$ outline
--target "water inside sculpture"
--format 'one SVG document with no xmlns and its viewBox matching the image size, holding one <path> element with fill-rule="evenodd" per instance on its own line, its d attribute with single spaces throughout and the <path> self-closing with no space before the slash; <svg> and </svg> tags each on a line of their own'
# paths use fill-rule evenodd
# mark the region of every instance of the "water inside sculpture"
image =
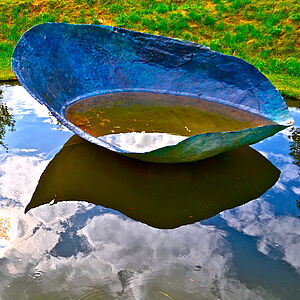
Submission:
<svg viewBox="0 0 300 300">
<path fill-rule="evenodd" d="M 254 114 L 228 106 L 195 98 L 177 95 L 151 93 L 147 92 L 119 92 L 117 93 L 105 94 L 83 99 L 72 104 L 66 109 L 65 114 L 68 120 L 86 132 L 124 150 L 134 152 L 144 152 L 149 151 L 170 145 L 174 145 L 192 135 L 209 132 L 239 131 L 243 129 L 256 127 L 275 123 L 258 115 Z"/>
</svg>

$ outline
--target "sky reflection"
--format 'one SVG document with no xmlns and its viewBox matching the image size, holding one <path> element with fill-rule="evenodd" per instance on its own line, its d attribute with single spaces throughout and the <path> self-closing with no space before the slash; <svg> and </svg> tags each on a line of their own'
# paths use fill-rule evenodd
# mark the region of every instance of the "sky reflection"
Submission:
<svg viewBox="0 0 300 300">
<path fill-rule="evenodd" d="M 36 188 L 41 175 L 72 134 L 67 131 L 59 130 L 60 126 L 48 119 L 48 112 L 28 96 L 21 87 L 2 86 L 5 104 L 13 110 L 16 127 L 16 132 L 7 132 L 5 142 L 9 148 L 7 153 L 3 148 L 0 155 L 0 299 L 138 299 L 167 299 L 167 295 L 175 299 L 205 299 L 296 299 L 299 294 L 300 262 L 298 253 L 300 246 L 300 223 L 297 201 L 299 197 L 299 168 L 289 153 L 291 140 L 288 133 L 280 133 L 253 146 L 272 162 L 281 172 L 279 180 L 275 186 L 257 199 L 223 212 L 204 221 L 171 229 L 157 229 L 129 218 L 115 210 L 86 202 L 72 201 L 37 207 L 24 214 L 24 210 Z M 298 123 L 300 114 L 297 110 L 292 110 L 293 115 Z M 182 196 L 182 208 L 187 200 Z"/>
</svg>

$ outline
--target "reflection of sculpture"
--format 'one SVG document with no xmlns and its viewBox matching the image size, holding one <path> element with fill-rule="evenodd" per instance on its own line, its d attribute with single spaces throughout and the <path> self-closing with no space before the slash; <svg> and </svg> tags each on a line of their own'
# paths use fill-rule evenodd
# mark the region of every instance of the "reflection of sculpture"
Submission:
<svg viewBox="0 0 300 300">
<path fill-rule="evenodd" d="M 10 113 L 8 107 L 5 105 L 7 104 L 0 103 L 0 145 L 2 145 L 6 150 L 7 148 L 3 141 L 6 133 L 6 125 L 9 129 L 10 130 L 14 130 L 14 127 L 15 121 Z M 0 98 L 1 100 L 1 95 L 2 91 L 0 91 Z"/>
<path fill-rule="evenodd" d="M 178 164 L 157 164 L 139 161 L 117 155 L 87 142 L 74 135 L 49 164 L 41 177 L 33 197 L 26 210 L 48 203 L 55 198 L 55 202 L 71 200 L 80 200 L 115 209 L 134 219 L 159 228 L 172 228 L 211 217 L 223 210 L 237 206 L 260 196 L 276 182 L 279 176 L 280 171 L 261 155 L 249 147 L 243 147 L 206 160 L 194 163 Z"/>
<path fill-rule="evenodd" d="M 82 137 L 93 143 L 114 151 L 143 160 L 158 162 L 187 162 L 202 159 L 248 144 L 252 144 L 272 135 L 288 126 L 293 122 L 282 97 L 266 78 L 252 66 L 240 59 L 215 52 L 205 47 L 189 42 L 135 32 L 107 26 L 81 25 L 47 23 L 34 27 L 25 33 L 15 48 L 12 65 L 19 80 L 35 99 L 46 105 L 56 118 L 64 125 Z M 173 144 L 152 150 L 137 152 L 119 146 L 119 141 L 114 143 L 115 139 L 94 136 L 69 121 L 65 116 L 65 109 L 74 102 L 94 96 L 118 92 L 152 93 L 184 97 L 192 99 L 198 104 L 201 100 L 220 107 L 241 110 L 269 119 L 270 123 L 258 125 L 253 128 L 247 127 L 241 130 L 231 129 L 222 129 L 216 132 L 207 131 L 190 133 L 186 139 L 177 141 Z M 181 121 L 182 115 L 174 114 Z M 182 122 L 182 128 L 189 127 Z"/>
</svg>

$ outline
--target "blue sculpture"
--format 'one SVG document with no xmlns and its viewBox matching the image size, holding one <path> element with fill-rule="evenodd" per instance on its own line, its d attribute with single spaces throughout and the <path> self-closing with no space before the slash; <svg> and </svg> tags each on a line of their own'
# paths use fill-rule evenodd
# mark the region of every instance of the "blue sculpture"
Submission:
<svg viewBox="0 0 300 300">
<path fill-rule="evenodd" d="M 58 23 L 45 23 L 32 28 L 23 35 L 13 53 L 12 67 L 20 82 L 33 97 L 48 108 L 53 115 L 65 126 L 78 135 L 95 144 L 137 159 L 155 162 L 188 162 L 203 159 L 241 146 L 255 143 L 274 134 L 292 124 L 293 122 L 283 98 L 270 82 L 253 66 L 238 58 L 217 53 L 206 47 L 190 42 L 136 32 L 108 26 L 62 24 Z M 177 96 L 202 101 L 208 101 L 216 105 L 221 105 L 248 112 L 269 120 L 270 123 L 241 130 L 217 132 L 208 132 L 177 138 L 170 144 L 151 151 L 130 151 L 117 143 L 113 134 L 104 137 L 91 135 L 68 120 L 65 113 L 67 108 L 80 100 L 100 95 L 124 93 L 151 93 Z M 165 139 L 162 131 L 158 138 Z"/>
</svg>

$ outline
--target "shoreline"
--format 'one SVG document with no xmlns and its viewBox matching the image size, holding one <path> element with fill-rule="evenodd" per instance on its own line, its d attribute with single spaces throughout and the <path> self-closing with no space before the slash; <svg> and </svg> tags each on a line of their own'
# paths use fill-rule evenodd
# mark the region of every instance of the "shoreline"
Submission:
<svg viewBox="0 0 300 300">
<path fill-rule="evenodd" d="M 295 107 L 300 108 L 300 98 L 298 98 L 295 96 L 288 95 L 283 92 L 281 92 L 279 91 L 282 96 L 284 99 L 288 107 Z M 0 84 L 11 83 L 17 83 L 21 85 L 18 80 L 17 78 L 13 78 L 9 79 L 0 79 Z"/>
<path fill-rule="evenodd" d="M 11 79 L 0 79 L 0 83 L 7 82 L 15 82 L 19 80 L 17 78 L 13 78 Z"/>
</svg>

